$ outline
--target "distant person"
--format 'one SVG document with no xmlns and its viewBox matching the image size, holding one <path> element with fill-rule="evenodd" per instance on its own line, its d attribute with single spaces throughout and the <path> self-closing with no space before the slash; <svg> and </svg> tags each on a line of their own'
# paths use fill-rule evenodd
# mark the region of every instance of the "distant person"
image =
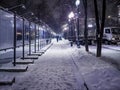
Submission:
<svg viewBox="0 0 120 90">
<path fill-rule="evenodd" d="M 48 44 L 49 40 L 47 38 L 46 40 L 46 44 Z"/>
<path fill-rule="evenodd" d="M 73 41 L 70 41 L 71 48 L 73 45 Z"/>
<path fill-rule="evenodd" d="M 60 36 L 56 36 L 56 39 L 58 43 L 59 37 Z"/>
</svg>

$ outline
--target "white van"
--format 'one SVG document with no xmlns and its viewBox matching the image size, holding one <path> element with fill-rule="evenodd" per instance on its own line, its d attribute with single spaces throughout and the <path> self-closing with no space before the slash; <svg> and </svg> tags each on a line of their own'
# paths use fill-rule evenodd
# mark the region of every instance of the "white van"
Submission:
<svg viewBox="0 0 120 90">
<path fill-rule="evenodd" d="M 105 27 L 104 30 L 103 37 L 103 41 L 107 44 L 113 43 L 116 44 L 120 43 L 120 27 Z"/>
</svg>

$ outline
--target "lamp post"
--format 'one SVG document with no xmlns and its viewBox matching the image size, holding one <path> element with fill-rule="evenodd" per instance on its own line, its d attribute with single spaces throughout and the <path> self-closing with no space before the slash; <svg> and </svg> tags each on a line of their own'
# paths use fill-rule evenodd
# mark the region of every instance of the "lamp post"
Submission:
<svg viewBox="0 0 120 90">
<path fill-rule="evenodd" d="M 31 19 L 35 18 L 33 17 L 29 19 L 28 18 L 29 24 L 29 54 L 27 55 L 32 55 L 31 52 Z M 33 47 L 36 48 L 36 47 L 37 46 Z"/>
<path fill-rule="evenodd" d="M 23 28 L 22 41 L 22 58 L 20 59 L 24 59 L 23 60 L 28 58 L 25 58 L 25 20 L 23 16 L 29 13 L 31 13 L 32 16 L 34 14 L 31 12 L 26 12 L 28 13 L 24 13 L 21 15 L 19 16 L 22 17 L 23 21 Z"/>
<path fill-rule="evenodd" d="M 39 41 L 40 37 L 39 33 L 40 34 L 39 32 L 40 30 L 39 31 L 40 25 L 39 24 L 41 23 L 41 19 L 40 21 L 37 17 L 36 20 L 36 22 L 34 22 L 38 24 L 35 30 L 35 43 L 37 43 L 39 44 L 35 45 L 37 44 L 34 45 L 39 48 L 38 49 L 36 52 L 36 47 L 34 52 L 37 53 L 38 50 L 39 53 L 40 47 L 40 39 Z M 37 41 L 38 38 L 38 42 Z M 36 38 L 37 38 L 37 39 L 36 40 Z"/>
<path fill-rule="evenodd" d="M 29 20 L 29 55 L 31 55 L 31 22 Z"/>
<path fill-rule="evenodd" d="M 38 34 L 39 33 L 39 28 L 38 26 L 37 23 L 39 23 L 41 21 L 38 18 L 35 18 L 37 20 L 33 22 L 35 23 L 35 35 L 34 38 L 35 40 L 34 40 L 34 53 L 31 53 L 31 36 L 30 35 L 31 35 L 31 27 L 29 33 L 30 34 L 29 36 L 29 54 L 27 55 L 40 56 L 42 54 L 37 52 L 37 46 L 38 46 L 38 50 L 39 50 L 39 39 L 38 39 L 38 45 L 36 43 L 37 43 L 37 35 L 39 37 L 39 34 Z M 33 18 L 30 18 L 33 19 Z M 38 30 L 38 33 L 37 33 Z M 30 27 L 30 26 L 29 26 Z M 37 34 L 38 34 L 38 35 Z"/>
<path fill-rule="evenodd" d="M 22 58 L 24 61 L 25 54 L 24 56 L 25 52 L 25 19 L 23 17 L 23 27 L 22 38 L 22 42 L 23 46 L 22 50 L 23 48 L 22 52 L 23 50 L 22 54 Z"/>
<path fill-rule="evenodd" d="M 23 4 L 19 4 L 21 5 L 17 5 L 10 8 L 6 8 L 6 10 L 10 11 L 11 10 L 21 7 L 24 9 L 26 9 L 25 5 Z"/>
<path fill-rule="evenodd" d="M 17 43 L 16 36 L 16 31 L 17 33 L 16 28 L 16 11 L 14 11 L 14 60 L 13 65 L 16 66 L 16 41 Z M 26 7 L 25 8 L 24 4 L 19 4 L 21 5 L 17 5 L 10 8 L 6 8 L 7 11 L 13 10 L 17 8 L 21 7 L 25 9 Z M 24 18 L 23 20 L 23 55 L 24 53 Z M 23 57 L 24 59 L 24 54 Z"/>
<path fill-rule="evenodd" d="M 14 11 L 14 57 L 13 55 L 14 58 L 13 65 L 16 66 L 16 41 L 17 43 L 16 38 L 16 31 L 17 33 L 16 28 L 16 11 Z M 22 6 L 22 8 L 24 8 L 26 7 L 22 4 L 18 5 L 17 5 L 10 8 L 5 9 L 9 11 L 17 8 L 18 8 Z"/>
<path fill-rule="evenodd" d="M 77 43 L 77 47 L 80 48 L 79 35 L 79 8 L 80 0 L 76 0 L 75 5 L 76 3 L 77 11 L 77 38 L 76 36 Z"/>
<path fill-rule="evenodd" d="M 34 40 L 35 38 L 34 43 L 34 53 L 36 53 L 36 28 L 37 30 L 36 26 L 37 27 L 35 22 L 35 35 Z"/>
<path fill-rule="evenodd" d="M 32 12 L 27 12 L 22 14 L 19 16 L 24 16 L 28 14 L 32 15 L 33 17 L 34 13 Z"/>
<path fill-rule="evenodd" d="M 16 66 L 16 11 L 14 14 L 14 58 L 13 65 Z"/>
<path fill-rule="evenodd" d="M 74 17 L 75 16 L 73 12 L 70 12 L 69 16 L 68 14 L 69 22 L 69 34 L 72 38 L 72 20 Z M 70 44 L 71 42 L 71 46 L 73 46 L 73 42 L 71 40 Z M 71 33 L 70 34 L 70 32 L 71 32 Z"/>
<path fill-rule="evenodd" d="M 38 52 L 40 49 L 40 24 L 38 27 Z"/>
</svg>

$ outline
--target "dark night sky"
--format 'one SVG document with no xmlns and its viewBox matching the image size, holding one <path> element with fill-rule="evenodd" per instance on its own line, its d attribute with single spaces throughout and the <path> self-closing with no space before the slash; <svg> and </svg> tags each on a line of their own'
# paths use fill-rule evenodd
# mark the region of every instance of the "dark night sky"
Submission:
<svg viewBox="0 0 120 90">
<path fill-rule="evenodd" d="M 0 0 L 0 5 L 6 8 L 12 7 L 13 6 L 18 5 L 22 3 L 26 6 L 26 10 L 24 10 L 20 8 L 17 9 L 17 13 L 20 14 L 31 11 L 35 14 L 35 16 L 39 18 L 49 25 L 51 27 L 55 30 L 54 31 L 59 33 L 61 30 L 61 26 L 66 23 L 68 19 L 68 15 L 70 11 L 75 11 L 75 1 L 77 0 Z M 90 0 L 90 2 L 88 2 L 88 15 L 91 17 L 93 17 L 94 12 L 93 5 L 93 0 Z M 108 9 L 109 12 L 106 13 L 110 14 L 108 13 L 115 14 L 114 13 L 117 11 L 115 11 L 114 8 L 116 8 L 114 4 L 113 6 L 111 4 L 114 2 L 116 3 L 120 2 L 119 0 L 107 0 L 109 3 L 108 7 L 110 4 L 112 7 L 113 9 L 112 9 Z M 82 4 L 82 0 L 81 1 L 80 8 L 81 14 L 81 16 L 85 17 L 84 16 L 84 9 Z M 113 10 L 113 12 L 111 11 L 109 10 Z M 98 0 L 100 1 L 102 0 Z"/>
<path fill-rule="evenodd" d="M 30 11 L 32 11 L 35 15 L 37 17 L 44 21 L 46 23 L 56 31 L 54 32 L 58 32 L 58 34 L 61 30 L 61 26 L 66 22 L 67 22 L 67 18 L 69 13 L 74 6 L 75 8 L 74 2 L 75 4 L 75 0 L 0 0 L 0 5 L 6 8 L 12 7 L 13 6 L 18 5 L 22 3 L 25 4 L 26 8 L 26 10 L 24 10 L 20 8 L 17 9 L 17 13 L 20 14 Z"/>
</svg>

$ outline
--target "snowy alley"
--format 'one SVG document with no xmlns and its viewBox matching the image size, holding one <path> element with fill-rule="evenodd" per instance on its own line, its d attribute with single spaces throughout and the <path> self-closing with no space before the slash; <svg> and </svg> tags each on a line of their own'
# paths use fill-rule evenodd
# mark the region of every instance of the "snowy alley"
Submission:
<svg viewBox="0 0 120 90">
<path fill-rule="evenodd" d="M 0 86 L 0 90 L 120 90 L 120 71 L 110 64 L 92 55 L 85 52 L 84 47 L 81 46 L 81 48 L 76 48 L 76 46 L 70 47 L 70 45 L 69 41 L 65 40 L 62 40 L 58 42 L 53 41 L 53 45 L 48 49 L 46 53 L 41 56 L 40 56 L 38 60 L 37 61 L 36 59 L 34 64 L 29 64 L 28 70 L 25 72 L 20 73 L 4 72 L 0 72 L 2 75 L 6 75 L 6 74 L 10 75 L 14 75 L 16 78 L 16 82 L 11 86 Z"/>
</svg>

